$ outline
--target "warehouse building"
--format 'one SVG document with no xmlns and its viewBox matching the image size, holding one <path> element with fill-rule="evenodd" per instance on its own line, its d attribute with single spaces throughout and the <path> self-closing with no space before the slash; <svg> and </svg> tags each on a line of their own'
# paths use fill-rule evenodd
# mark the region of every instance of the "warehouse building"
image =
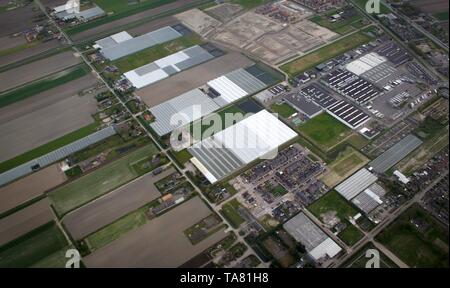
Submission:
<svg viewBox="0 0 450 288">
<path fill-rule="evenodd" d="M 139 89 L 152 84 L 168 77 L 214 58 L 214 56 L 200 46 L 196 45 L 197 46 L 190 47 L 176 53 L 170 55 L 138 68 L 127 72 L 124 75 L 132 84 L 135 88 Z"/>
<path fill-rule="evenodd" d="M 399 162 L 423 143 L 422 140 L 411 134 L 401 140 L 389 149 L 368 164 L 375 171 L 379 173 L 383 173 L 387 171 Z"/>
<path fill-rule="evenodd" d="M 275 155 L 279 146 L 297 137 L 297 134 L 286 125 L 265 109 L 255 114 L 244 119 L 236 124 L 225 129 L 191 146 L 188 150 L 193 157 L 191 161 L 198 169 L 209 181 L 210 183 L 214 183 L 228 176 L 259 158 Z"/>
<path fill-rule="evenodd" d="M 310 118 L 310 119 L 320 114 L 322 111 L 321 107 L 315 103 L 314 102 L 311 97 L 306 96 L 301 93 L 290 93 L 283 97 L 284 101 L 285 101 L 295 108 L 298 111 L 304 114 Z"/>
<path fill-rule="evenodd" d="M 361 77 L 350 72 L 342 69 L 338 69 L 324 76 L 322 80 L 326 85 L 335 91 L 355 102 L 361 104 L 367 103 L 377 97 L 380 93 L 375 86 L 370 83 Z"/>
<path fill-rule="evenodd" d="M 363 168 L 348 178 L 343 182 L 337 186 L 336 186 L 335 190 L 346 199 L 350 200 L 357 196 L 360 193 L 373 184 L 377 181 L 378 177 L 366 169 Z"/>
<path fill-rule="evenodd" d="M 244 97 L 255 93 L 266 88 L 267 84 L 261 81 L 251 74 L 246 70 L 241 68 L 213 80 L 207 83 L 206 87 L 197 88 L 149 109 L 155 118 L 155 122 L 150 124 L 154 131 L 160 136 L 166 135 L 174 130 L 203 117 L 227 105 Z"/>
<path fill-rule="evenodd" d="M 354 105 L 343 100 L 342 100 L 327 108 L 327 111 L 338 120 L 346 125 L 352 129 L 356 129 L 365 123 L 370 120 L 370 116 Z"/>
<path fill-rule="evenodd" d="M 329 237 L 311 220 L 302 212 L 301 212 L 285 223 L 283 227 L 295 240 L 305 246 L 305 248 L 309 255 L 314 261 L 318 261 L 322 259 L 329 259 L 335 257 L 338 253 L 342 251 L 342 248 Z"/>
<path fill-rule="evenodd" d="M 183 35 L 170 26 L 167 26 L 137 37 L 133 37 L 125 31 L 121 32 L 99 40 L 95 42 L 94 48 L 99 49 L 101 54 L 106 58 L 112 61 L 132 54 L 151 47 L 173 40 L 182 36 Z"/>
</svg>

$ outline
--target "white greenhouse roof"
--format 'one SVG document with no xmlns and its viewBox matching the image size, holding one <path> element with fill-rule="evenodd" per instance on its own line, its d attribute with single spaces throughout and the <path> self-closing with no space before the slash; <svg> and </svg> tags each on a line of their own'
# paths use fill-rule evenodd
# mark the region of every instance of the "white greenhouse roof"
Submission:
<svg viewBox="0 0 450 288">
<path fill-rule="evenodd" d="M 309 254 L 314 260 L 318 260 L 325 257 L 332 258 L 336 256 L 342 249 L 339 245 L 330 238 L 328 238 L 325 240 L 315 248 L 309 252 Z"/>
<path fill-rule="evenodd" d="M 345 198 L 349 200 L 353 198 L 363 191 L 368 187 L 377 181 L 378 177 L 366 169 L 363 168 L 348 178 L 334 189 Z"/>
<path fill-rule="evenodd" d="M 134 70 L 128 71 L 124 75 L 132 84 L 135 88 L 139 89 L 154 83 L 193 66 L 203 63 L 215 57 L 209 53 L 209 52 L 200 46 L 196 45 L 155 61 L 146 65 L 140 67 Z"/>
<path fill-rule="evenodd" d="M 358 75 L 358 76 L 366 72 L 387 61 L 387 59 L 386 58 L 381 56 L 374 52 L 365 55 L 353 61 L 346 65 L 346 69 L 354 74 Z"/>
<path fill-rule="evenodd" d="M 212 184 L 238 170 L 248 164 L 262 157 L 270 154 L 276 152 L 279 146 L 295 138 L 298 135 L 286 125 L 265 109 L 244 119 L 236 124 L 225 129 L 195 144 L 188 149 L 195 159 L 191 162 L 201 171 L 205 167 L 209 173 L 203 173 Z M 196 165 L 199 161 L 202 165 Z"/>
</svg>

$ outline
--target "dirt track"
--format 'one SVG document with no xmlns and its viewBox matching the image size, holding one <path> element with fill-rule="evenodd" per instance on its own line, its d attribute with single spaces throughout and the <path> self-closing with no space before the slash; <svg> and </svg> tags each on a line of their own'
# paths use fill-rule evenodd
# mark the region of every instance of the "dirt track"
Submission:
<svg viewBox="0 0 450 288">
<path fill-rule="evenodd" d="M 103 37 L 108 34 L 110 34 L 109 32 L 121 26 L 129 24 L 146 18 L 150 18 L 162 13 L 168 12 L 171 10 L 177 9 L 190 4 L 199 1 L 197 0 L 180 0 L 156 8 L 147 10 L 124 18 L 101 25 L 97 26 L 96 27 L 76 34 L 71 37 L 73 41 L 78 41 L 93 38 L 97 39 Z M 155 20 L 156 23 L 161 20 Z"/>
<path fill-rule="evenodd" d="M 72 51 L 68 51 L 40 60 L 0 73 L 0 92 L 2 92 L 27 83 L 44 77 L 57 72 L 81 62 L 80 58 L 76 58 Z"/>
<path fill-rule="evenodd" d="M 77 91 L 90 87 L 96 83 L 96 79 L 90 74 L 65 84 L 36 95 L 24 100 L 0 109 L 0 162 L 10 159 L 27 151 L 33 149 L 85 126 L 93 122 L 92 114 L 96 112 L 96 101 L 92 95 L 86 95 L 80 98 L 77 94 Z"/>
<path fill-rule="evenodd" d="M 50 204 L 46 198 L 25 208 L 7 217 L 0 220 L 0 246 L 13 240 L 25 234 L 38 227 L 47 223 L 53 219 L 53 214 L 50 208 Z"/>
<path fill-rule="evenodd" d="M 109 224 L 130 212 L 135 210 L 149 202 L 161 196 L 161 194 L 153 184 L 157 181 L 175 172 L 175 170 L 171 168 L 156 176 L 150 173 L 129 183 L 114 191 L 78 209 L 64 217 L 63 222 L 72 236 L 76 240 L 81 239 L 88 235 Z"/>
<path fill-rule="evenodd" d="M 215 78 L 219 77 L 227 73 L 242 67 L 250 66 L 253 62 L 242 54 L 235 52 L 230 52 L 225 55 L 184 71 L 173 76 L 138 90 L 136 93 L 147 105 L 151 107 L 159 104 L 182 94 L 188 91 L 196 88 Z"/>
<path fill-rule="evenodd" d="M 192 245 L 188 239 L 184 234 L 183 231 L 212 213 L 199 197 L 195 197 L 159 217 L 152 220 L 148 223 L 132 231 L 106 246 L 87 256 L 83 260 L 87 267 L 162 267 L 167 268 L 174 267 L 178 267 L 206 249 L 224 238 L 227 235 L 222 230 L 210 236 L 196 245 Z"/>
<path fill-rule="evenodd" d="M 65 174 L 58 169 L 58 164 L 54 164 L 35 173 L 31 174 L 12 183 L 0 188 L 0 213 L 5 212 L 19 205 L 40 195 L 56 186 L 65 182 L 66 178 Z"/>
</svg>

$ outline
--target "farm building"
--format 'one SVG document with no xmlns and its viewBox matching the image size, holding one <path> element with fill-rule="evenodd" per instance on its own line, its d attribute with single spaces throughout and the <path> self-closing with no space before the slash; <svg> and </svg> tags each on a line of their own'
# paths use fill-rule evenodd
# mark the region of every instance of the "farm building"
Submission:
<svg viewBox="0 0 450 288">
<path fill-rule="evenodd" d="M 191 146 L 188 150 L 193 156 L 190 160 L 210 182 L 214 183 L 228 176 L 259 158 L 268 158 L 273 157 L 279 146 L 295 138 L 298 135 L 286 125 L 265 109 L 255 114 L 244 119 L 236 124 L 225 129 Z"/>
<path fill-rule="evenodd" d="M 241 98 L 255 93 L 266 88 L 267 85 L 245 70 L 241 68 L 208 82 L 204 89 L 197 88 L 151 108 L 149 110 L 156 118 L 155 122 L 151 123 L 151 126 L 159 136 L 165 135 L 185 125 L 211 113 Z"/>
<path fill-rule="evenodd" d="M 169 77 L 172 75 L 212 59 L 215 57 L 205 49 L 200 46 L 196 45 L 155 61 L 125 73 L 124 76 L 131 82 L 133 86 L 139 89 Z"/>
<path fill-rule="evenodd" d="M 379 173 L 383 173 L 387 171 L 409 154 L 417 148 L 424 142 L 415 136 L 410 134 L 401 140 L 389 149 L 375 159 L 369 163 L 369 166 L 373 168 L 373 170 Z"/>
<path fill-rule="evenodd" d="M 352 199 L 367 188 L 378 180 L 377 176 L 376 176 L 369 171 L 367 169 L 363 168 L 348 178 L 334 189 L 345 198 L 348 200 Z"/>
<path fill-rule="evenodd" d="M 100 51 L 104 57 L 112 61 L 121 58 L 162 43 L 173 40 L 182 36 L 183 35 L 170 26 L 167 26 L 137 37 L 133 37 L 125 31 L 124 31 L 96 41 L 93 47 L 100 50 Z"/>
<path fill-rule="evenodd" d="M 296 241 L 304 245 L 309 256 L 315 261 L 325 258 L 333 258 L 343 249 L 329 237 L 311 220 L 302 212 L 301 212 L 284 224 L 283 227 Z"/>
<path fill-rule="evenodd" d="M 76 8 L 72 8 L 65 5 L 61 5 L 53 8 L 54 12 L 54 16 L 59 19 L 65 21 L 70 20 L 75 18 L 80 21 L 83 22 L 89 21 L 106 15 L 106 12 L 96 5 L 94 7 L 82 10 Z"/>
</svg>

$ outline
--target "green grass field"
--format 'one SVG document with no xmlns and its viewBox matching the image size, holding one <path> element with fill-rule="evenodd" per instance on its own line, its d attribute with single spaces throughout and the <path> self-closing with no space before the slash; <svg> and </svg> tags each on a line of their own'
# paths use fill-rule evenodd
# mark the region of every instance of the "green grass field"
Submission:
<svg viewBox="0 0 450 288">
<path fill-rule="evenodd" d="M 270 192 L 276 197 L 282 196 L 286 194 L 288 191 L 283 187 L 284 186 L 278 185 L 274 187 L 273 188 Z"/>
<path fill-rule="evenodd" d="M 93 172 L 49 193 L 49 196 L 58 214 L 62 215 L 122 185 L 139 176 L 137 172 L 131 167 L 135 162 L 151 156 L 158 152 L 157 148 L 152 143 L 131 153 L 122 158 L 111 163 L 104 167 Z"/>
<path fill-rule="evenodd" d="M 317 65 L 346 52 L 361 45 L 369 42 L 374 39 L 361 31 L 350 35 L 346 37 L 336 41 L 313 52 L 301 57 L 281 66 L 280 68 L 291 76 L 294 76 L 305 71 L 315 67 Z"/>
<path fill-rule="evenodd" d="M 172 153 L 177 161 L 181 164 L 183 165 L 189 161 L 192 157 L 192 156 L 188 151 L 187 149 L 183 149 L 183 150 L 177 152 L 173 151 Z"/>
<path fill-rule="evenodd" d="M 320 198 L 320 199 L 313 203 L 307 208 L 312 214 L 323 222 L 323 214 L 330 212 L 335 212 L 335 215 L 342 221 L 348 220 L 349 218 L 354 216 L 360 212 L 355 208 L 340 195 L 336 191 L 332 190 Z"/>
<path fill-rule="evenodd" d="M 273 103 L 275 104 L 271 105 L 271 110 L 276 113 L 278 113 L 281 117 L 286 118 L 290 117 L 292 115 L 297 112 L 294 108 L 287 103 L 277 104 L 279 103 Z"/>
<path fill-rule="evenodd" d="M 31 266 L 35 264 L 56 252 L 67 246 L 67 242 L 64 236 L 54 222 L 50 222 L 8 243 L 0 247 L 0 267 L 4 268 L 9 267 L 22 268 Z M 50 262 L 54 263 L 56 262 L 52 261 Z"/>
<path fill-rule="evenodd" d="M 324 151 L 326 151 L 341 142 L 352 133 L 352 130 L 329 114 L 327 113 L 322 113 L 303 124 L 298 127 L 298 131 L 304 136 L 311 140 Z"/>
<path fill-rule="evenodd" d="M 56 87 L 81 77 L 87 75 L 89 69 L 85 66 L 81 65 L 81 66 L 74 67 L 58 73 L 52 76 L 46 78 L 18 88 L 7 92 L 0 95 L 0 108 L 9 105 L 18 101 L 23 100 L 34 95 Z"/>
<path fill-rule="evenodd" d="M 382 244 L 395 254 L 410 267 L 425 268 L 449 267 L 448 248 L 449 242 L 448 231 L 443 225 L 439 223 L 430 215 L 418 205 L 414 205 L 407 210 L 397 219 L 380 233 L 376 236 L 376 240 Z M 411 221 L 419 219 L 425 223 L 424 231 L 419 231 Z"/>
<path fill-rule="evenodd" d="M 31 268 L 65 268 L 66 263 L 68 259 L 67 257 L 66 259 L 66 253 L 68 249 L 73 249 L 73 246 L 69 245 L 62 249 L 57 251 L 50 255 L 40 260 L 32 265 Z"/>
<path fill-rule="evenodd" d="M 35 42 L 28 43 L 28 42 L 14 47 L 2 50 L 0 50 L 0 57 L 1 57 L 19 52 L 26 49 L 33 47 L 39 44 L 41 42 L 37 41 L 33 41 Z"/>
<path fill-rule="evenodd" d="M 449 19 L 449 11 L 445 11 L 441 12 L 433 14 L 433 18 L 434 16 L 437 20 L 444 21 L 448 21 Z"/>
<path fill-rule="evenodd" d="M 340 239 L 350 247 L 357 243 L 359 240 L 363 238 L 364 234 L 356 227 L 352 225 L 350 225 L 342 231 L 337 235 Z"/>
<path fill-rule="evenodd" d="M 358 228 L 350 223 L 349 219 L 360 212 L 355 208 L 345 199 L 335 191 L 333 190 L 323 196 L 318 200 L 312 204 L 307 208 L 312 214 L 325 224 L 324 218 L 326 217 L 326 214 L 334 214 L 334 216 L 339 218 L 343 222 L 347 224 L 347 228 L 346 228 L 338 234 L 338 237 L 348 245 L 350 246 L 354 245 L 357 241 L 361 239 L 364 235 Z"/>
<path fill-rule="evenodd" d="M 238 4 L 244 7 L 244 9 L 251 9 L 266 3 L 271 1 L 267 0 L 233 0 L 230 2 L 237 4 Z"/>
<path fill-rule="evenodd" d="M 237 210 L 241 206 L 237 199 L 233 199 L 228 202 L 222 206 L 221 213 L 230 223 L 234 228 L 238 228 L 243 222 L 244 224 L 244 219 L 240 216 Z"/>
<path fill-rule="evenodd" d="M 352 25 L 359 22 L 363 19 L 361 14 L 359 12 L 355 15 L 347 19 L 333 22 L 329 20 L 330 16 L 340 12 L 342 9 L 338 10 L 333 10 L 322 15 L 318 15 L 311 18 L 309 20 L 319 25 L 327 28 L 330 30 L 343 35 L 348 33 L 354 30 L 356 28 Z"/>
<path fill-rule="evenodd" d="M 69 144 L 73 142 L 89 135 L 95 132 L 99 124 L 95 122 L 79 129 L 66 135 L 52 141 L 11 159 L 0 163 L 0 173 L 4 172 L 17 166 L 53 151 L 61 147 Z"/>
<path fill-rule="evenodd" d="M 201 44 L 204 42 L 198 35 L 192 34 L 192 35 L 183 37 L 170 41 L 166 43 L 157 45 L 146 49 L 126 57 L 121 58 L 110 63 L 117 67 L 120 71 L 124 73 L 157 60 L 177 52 L 186 48 Z"/>
<path fill-rule="evenodd" d="M 147 221 L 147 216 L 142 208 L 123 217 L 109 225 L 88 236 L 86 239 L 89 244 L 89 246 L 92 250 L 96 250 L 117 239 L 121 236 L 134 229 L 146 223 Z"/>
</svg>

